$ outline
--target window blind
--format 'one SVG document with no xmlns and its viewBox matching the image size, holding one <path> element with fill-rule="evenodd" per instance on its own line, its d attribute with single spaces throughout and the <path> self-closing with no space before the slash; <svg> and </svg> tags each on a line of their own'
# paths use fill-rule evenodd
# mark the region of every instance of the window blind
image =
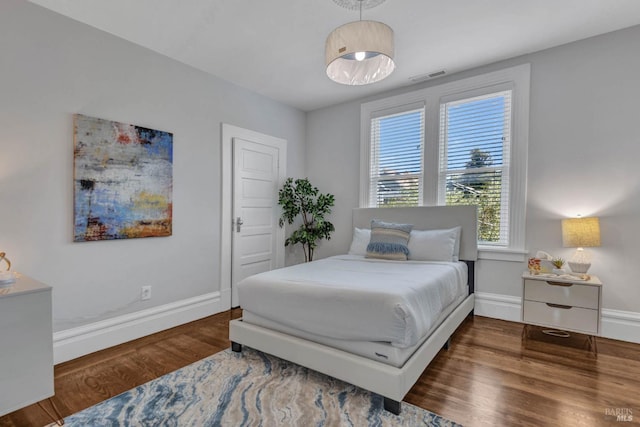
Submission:
<svg viewBox="0 0 640 427">
<path fill-rule="evenodd" d="M 511 90 L 476 97 L 444 103 L 440 105 L 440 158 L 439 199 L 447 205 L 467 205 L 472 204 L 478 206 L 478 241 L 483 244 L 508 246 L 509 226 L 509 167 L 511 136 Z"/>
<path fill-rule="evenodd" d="M 371 119 L 370 179 L 370 206 L 377 207 L 406 206 L 419 206 L 422 202 L 424 135 L 424 107 L 398 113 L 380 116 Z"/>
</svg>

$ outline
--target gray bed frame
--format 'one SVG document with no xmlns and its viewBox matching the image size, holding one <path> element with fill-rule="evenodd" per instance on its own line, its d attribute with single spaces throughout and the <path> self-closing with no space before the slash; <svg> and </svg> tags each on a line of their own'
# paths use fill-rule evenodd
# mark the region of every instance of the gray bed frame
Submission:
<svg viewBox="0 0 640 427">
<path fill-rule="evenodd" d="M 474 308 L 475 262 L 477 258 L 477 211 L 475 206 L 434 206 L 430 207 L 387 208 L 362 208 L 353 210 L 353 227 L 370 228 L 371 219 L 375 219 L 392 222 L 413 224 L 415 230 L 441 229 L 462 226 L 459 259 L 467 263 L 469 294 L 436 329 L 401 367 L 395 367 L 338 349 L 245 322 L 241 318 L 231 321 L 229 327 L 229 335 L 232 351 L 241 352 L 242 344 L 350 383 L 380 395 L 384 398 L 384 409 L 398 415 L 401 410 L 401 401 L 418 379 L 424 370 L 442 348 L 448 348 L 451 336 L 467 316 L 472 316 Z"/>
</svg>

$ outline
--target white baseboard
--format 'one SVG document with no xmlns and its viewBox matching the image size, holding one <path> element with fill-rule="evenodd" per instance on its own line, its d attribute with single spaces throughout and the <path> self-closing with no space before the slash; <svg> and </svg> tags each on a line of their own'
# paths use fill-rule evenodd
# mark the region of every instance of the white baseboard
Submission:
<svg viewBox="0 0 640 427">
<path fill-rule="evenodd" d="M 601 323 L 602 330 L 600 336 L 613 339 L 636 343 L 640 343 L 640 313 L 607 309 L 603 309 Z M 521 321 L 521 298 L 507 295 L 478 292 L 475 295 L 475 304 L 474 313 L 477 315 L 504 320 L 519 322 Z"/>
<path fill-rule="evenodd" d="M 601 323 L 602 331 L 601 336 L 608 338 L 632 342 L 635 343 L 640 343 L 640 313 L 607 309 L 602 309 L 602 319 Z"/>
<path fill-rule="evenodd" d="M 100 350 L 202 318 L 211 315 L 227 310 L 229 297 L 226 293 L 215 292 L 203 295 L 151 308 L 105 320 L 53 333 L 53 342 L 54 364 L 63 362 Z"/>
<path fill-rule="evenodd" d="M 521 298 L 512 296 L 480 292 L 475 292 L 475 304 L 474 313 L 477 315 L 511 321 L 520 322 L 521 318 Z"/>
</svg>

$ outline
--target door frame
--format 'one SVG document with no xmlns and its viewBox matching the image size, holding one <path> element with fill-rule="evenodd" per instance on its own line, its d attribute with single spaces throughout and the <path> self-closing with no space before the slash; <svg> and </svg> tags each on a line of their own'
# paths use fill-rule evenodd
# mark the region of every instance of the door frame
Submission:
<svg viewBox="0 0 640 427">
<path fill-rule="evenodd" d="M 221 187 L 220 256 L 220 288 L 222 304 L 227 309 L 231 309 L 232 259 L 233 222 L 233 138 L 239 138 L 277 148 L 279 153 L 279 187 L 283 184 L 286 178 L 286 157 L 287 140 L 271 136 L 225 123 L 221 125 Z M 284 266 L 284 251 L 285 229 L 277 227 L 276 244 L 282 250 L 278 252 L 277 261 L 279 267 Z"/>
</svg>

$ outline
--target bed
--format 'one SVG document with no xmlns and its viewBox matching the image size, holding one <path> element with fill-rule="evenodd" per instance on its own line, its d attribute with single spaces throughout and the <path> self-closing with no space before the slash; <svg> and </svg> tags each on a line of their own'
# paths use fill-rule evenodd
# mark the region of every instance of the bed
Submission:
<svg viewBox="0 0 640 427">
<path fill-rule="evenodd" d="M 230 337 L 233 351 L 241 351 L 243 345 L 265 352 L 353 384 L 378 394 L 384 398 L 384 408 L 398 415 L 401 409 L 401 401 L 442 347 L 447 347 L 451 336 L 466 317 L 473 314 L 475 265 L 477 257 L 476 208 L 470 206 L 353 209 L 353 228 L 368 229 L 372 220 L 411 224 L 414 230 L 448 229 L 459 226 L 459 262 L 447 262 L 418 260 L 400 261 L 371 260 L 358 253 L 334 257 L 260 274 L 247 279 L 239 287 L 243 318 L 230 322 Z M 422 311 L 426 306 L 433 306 L 432 310 Z M 418 286 L 423 280 L 427 284 Z"/>
</svg>

